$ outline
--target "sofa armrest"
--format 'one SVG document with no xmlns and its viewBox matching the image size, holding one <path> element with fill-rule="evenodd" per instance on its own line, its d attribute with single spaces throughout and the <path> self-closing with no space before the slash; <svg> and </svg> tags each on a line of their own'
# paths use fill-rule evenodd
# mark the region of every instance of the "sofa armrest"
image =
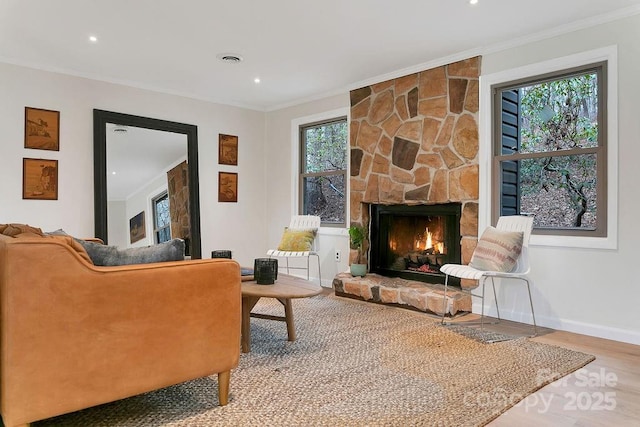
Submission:
<svg viewBox="0 0 640 427">
<path fill-rule="evenodd" d="M 240 269 L 235 261 L 226 259 L 185 261 L 108 267 L 94 267 L 63 243 L 35 238 L 0 242 L 1 327 L 2 335 L 0 369 L 3 419 L 28 422 L 123 398 L 188 380 L 230 370 L 236 366 L 239 360 L 241 312 Z"/>
</svg>

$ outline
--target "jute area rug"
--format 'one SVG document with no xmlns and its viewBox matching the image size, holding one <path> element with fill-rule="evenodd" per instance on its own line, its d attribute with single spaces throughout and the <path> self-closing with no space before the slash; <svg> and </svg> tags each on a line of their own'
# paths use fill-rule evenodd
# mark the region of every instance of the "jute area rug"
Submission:
<svg viewBox="0 0 640 427">
<path fill-rule="evenodd" d="M 217 406 L 217 376 L 203 378 L 131 398 L 36 423 L 40 426 L 479 426 L 484 425 L 542 386 L 583 366 L 593 360 L 593 356 L 520 338 L 491 344 L 484 343 L 472 334 L 460 333 L 465 328 L 441 326 L 438 320 L 422 313 L 341 298 L 331 295 L 293 301 L 298 341 L 287 342 L 285 323 L 252 318 L 252 352 L 241 356 L 239 367 L 232 372 L 230 402 L 225 408 Z M 282 315 L 282 306 L 276 301 L 267 299 L 260 302 L 253 311 Z"/>
</svg>

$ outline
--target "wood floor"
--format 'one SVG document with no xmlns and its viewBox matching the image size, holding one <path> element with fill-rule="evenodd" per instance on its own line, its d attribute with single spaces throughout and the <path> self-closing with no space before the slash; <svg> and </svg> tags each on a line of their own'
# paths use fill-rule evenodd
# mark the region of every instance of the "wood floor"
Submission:
<svg viewBox="0 0 640 427">
<path fill-rule="evenodd" d="M 626 426 L 640 426 L 640 346 L 550 329 L 542 329 L 533 340 L 594 355 L 597 359 L 574 373 L 546 386 L 528 397 L 489 424 L 490 427 L 587 426 L 619 427 Z M 494 330 L 505 333 L 527 335 L 532 333 L 531 326 L 502 320 L 499 324 L 487 326 Z M 469 315 L 456 320 L 462 322 L 477 319 L 478 315 Z"/>
</svg>

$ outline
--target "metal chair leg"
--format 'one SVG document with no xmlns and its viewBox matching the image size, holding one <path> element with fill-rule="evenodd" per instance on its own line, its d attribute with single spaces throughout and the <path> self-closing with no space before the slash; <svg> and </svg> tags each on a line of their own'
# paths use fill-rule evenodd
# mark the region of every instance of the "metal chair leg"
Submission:
<svg viewBox="0 0 640 427">
<path fill-rule="evenodd" d="M 537 336 L 537 325 L 536 323 L 534 310 L 531 293 L 530 290 L 530 285 L 529 280 L 525 279 L 522 279 L 526 282 L 527 286 L 532 315 L 534 333 L 533 337 Z"/>
<path fill-rule="evenodd" d="M 446 275 L 445 278 L 444 288 L 443 303 L 443 311 L 441 320 L 441 324 L 445 324 L 445 318 L 447 306 L 447 296 L 446 298 L 448 283 L 449 275 Z"/>
<path fill-rule="evenodd" d="M 321 271 L 320 261 L 320 257 L 319 254 L 316 254 L 317 259 L 318 263 L 318 270 L 320 286 L 322 286 Z"/>
<path fill-rule="evenodd" d="M 497 297 L 497 293 L 496 293 L 494 277 L 491 277 L 491 279 L 493 290 L 494 298 L 496 305 L 497 316 L 498 320 L 502 320 L 501 319 L 499 311 L 499 305 Z"/>
<path fill-rule="evenodd" d="M 310 277 L 310 256 L 307 256 L 307 281 L 309 281 Z"/>
<path fill-rule="evenodd" d="M 485 294 L 486 276 L 482 278 L 482 293 L 480 297 L 481 299 L 481 313 L 480 328 L 482 332 L 484 329 L 484 300 Z"/>
<path fill-rule="evenodd" d="M 286 261 L 286 266 L 287 274 L 289 274 L 289 261 L 288 257 L 285 257 Z"/>
</svg>

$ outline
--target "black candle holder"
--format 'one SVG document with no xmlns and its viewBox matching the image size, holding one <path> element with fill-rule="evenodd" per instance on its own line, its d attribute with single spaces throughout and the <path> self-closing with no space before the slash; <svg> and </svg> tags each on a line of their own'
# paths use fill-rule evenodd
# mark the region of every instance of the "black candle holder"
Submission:
<svg viewBox="0 0 640 427">
<path fill-rule="evenodd" d="M 277 259 L 273 258 L 259 258 L 254 260 L 254 277 L 257 283 L 265 285 L 270 284 L 274 284 L 277 279 L 278 265 Z"/>
<path fill-rule="evenodd" d="M 230 250 L 215 250 L 211 252 L 211 258 L 226 258 L 231 259 L 232 257 L 232 251 Z"/>
</svg>

